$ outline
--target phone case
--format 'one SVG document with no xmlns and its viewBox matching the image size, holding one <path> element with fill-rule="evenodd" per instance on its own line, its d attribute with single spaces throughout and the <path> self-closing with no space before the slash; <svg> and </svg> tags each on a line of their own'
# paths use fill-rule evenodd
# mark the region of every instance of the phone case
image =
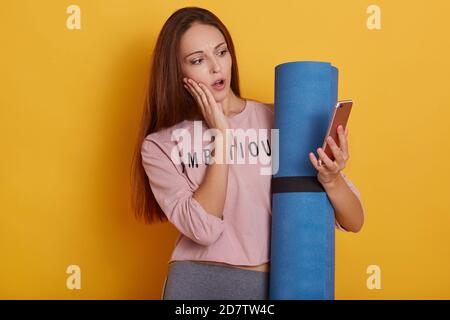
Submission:
<svg viewBox="0 0 450 320">
<path fill-rule="evenodd" d="M 333 138 L 337 145 L 340 146 L 339 137 L 337 131 L 338 126 L 342 125 L 345 130 L 349 117 L 353 103 L 353 100 L 341 100 L 336 103 L 325 137 L 322 148 L 330 159 L 334 161 L 335 159 L 331 148 L 327 142 L 326 139 L 329 135 Z M 322 159 L 319 159 L 319 165 L 323 165 Z"/>
</svg>

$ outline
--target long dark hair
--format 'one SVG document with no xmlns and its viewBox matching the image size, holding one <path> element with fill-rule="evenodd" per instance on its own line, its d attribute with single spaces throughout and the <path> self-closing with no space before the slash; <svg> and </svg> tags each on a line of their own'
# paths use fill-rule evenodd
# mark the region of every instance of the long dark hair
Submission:
<svg viewBox="0 0 450 320">
<path fill-rule="evenodd" d="M 144 218 L 145 222 L 151 223 L 156 220 L 167 222 L 167 218 L 159 206 L 151 190 L 146 173 L 142 165 L 141 148 L 145 137 L 149 134 L 171 126 L 185 120 L 204 119 L 194 99 L 182 86 L 182 76 L 179 58 L 179 51 L 181 36 L 195 23 L 207 24 L 215 27 L 224 35 L 232 61 L 232 66 L 230 84 L 231 89 L 236 96 L 240 97 L 239 79 L 237 61 L 234 46 L 229 31 L 216 15 L 205 9 L 197 7 L 185 7 L 176 11 L 168 18 L 158 36 L 152 56 L 149 79 L 144 105 L 139 134 L 134 152 L 131 170 L 131 179 L 132 209 L 137 218 Z"/>
</svg>

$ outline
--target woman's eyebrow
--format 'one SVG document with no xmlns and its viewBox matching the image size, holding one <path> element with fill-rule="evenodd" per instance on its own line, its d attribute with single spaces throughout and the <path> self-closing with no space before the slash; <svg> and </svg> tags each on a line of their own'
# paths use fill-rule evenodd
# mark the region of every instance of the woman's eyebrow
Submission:
<svg viewBox="0 0 450 320">
<path fill-rule="evenodd" d="M 196 51 L 194 52 L 193 52 L 185 56 L 185 58 L 186 58 L 191 55 L 197 53 L 203 53 L 203 51 Z M 225 44 L 225 42 L 221 42 L 223 43 L 219 43 L 215 48 L 216 49 L 223 44 Z"/>
</svg>

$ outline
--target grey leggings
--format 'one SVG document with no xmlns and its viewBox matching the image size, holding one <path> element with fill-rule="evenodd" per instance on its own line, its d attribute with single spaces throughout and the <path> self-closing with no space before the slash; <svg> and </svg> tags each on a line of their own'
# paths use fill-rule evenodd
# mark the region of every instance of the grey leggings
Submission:
<svg viewBox="0 0 450 320">
<path fill-rule="evenodd" d="M 269 291 L 269 272 L 239 269 L 239 268 L 216 265 L 212 265 L 193 261 L 175 261 L 170 264 L 168 273 L 165 281 L 161 298 L 164 300 L 190 300 L 194 299 L 203 300 L 268 300 Z"/>
</svg>

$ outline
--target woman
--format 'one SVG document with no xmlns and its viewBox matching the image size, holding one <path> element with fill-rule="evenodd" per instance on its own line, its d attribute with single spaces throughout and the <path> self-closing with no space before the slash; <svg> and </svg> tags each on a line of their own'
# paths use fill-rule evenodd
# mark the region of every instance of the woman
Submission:
<svg viewBox="0 0 450 320">
<path fill-rule="evenodd" d="M 237 160 L 239 154 L 251 154 L 250 143 L 270 157 L 270 139 L 249 139 L 239 143 L 229 129 L 256 130 L 270 130 L 274 123 L 273 105 L 242 97 L 240 93 L 237 61 L 231 36 L 220 20 L 210 11 L 195 7 L 187 7 L 174 12 L 165 23 L 159 35 L 154 51 L 147 99 L 142 121 L 141 133 L 134 159 L 134 204 L 136 213 L 151 222 L 157 219 L 170 221 L 180 232 L 171 257 L 162 295 L 163 299 L 268 299 L 271 207 L 270 175 L 260 175 L 261 163 L 230 163 L 230 158 Z M 342 172 L 348 158 L 347 131 L 338 133 L 342 149 L 330 140 L 336 160 L 332 162 L 321 149 L 317 152 L 325 165 L 320 166 L 313 152 L 309 155 L 311 163 L 318 170 L 318 179 L 325 188 L 336 212 L 336 225 L 340 230 L 357 232 L 362 228 L 364 214 L 358 191 Z M 182 144 L 200 132 L 201 153 L 191 152 L 190 145 Z M 212 144 L 201 134 L 212 129 L 216 138 Z"/>
</svg>

